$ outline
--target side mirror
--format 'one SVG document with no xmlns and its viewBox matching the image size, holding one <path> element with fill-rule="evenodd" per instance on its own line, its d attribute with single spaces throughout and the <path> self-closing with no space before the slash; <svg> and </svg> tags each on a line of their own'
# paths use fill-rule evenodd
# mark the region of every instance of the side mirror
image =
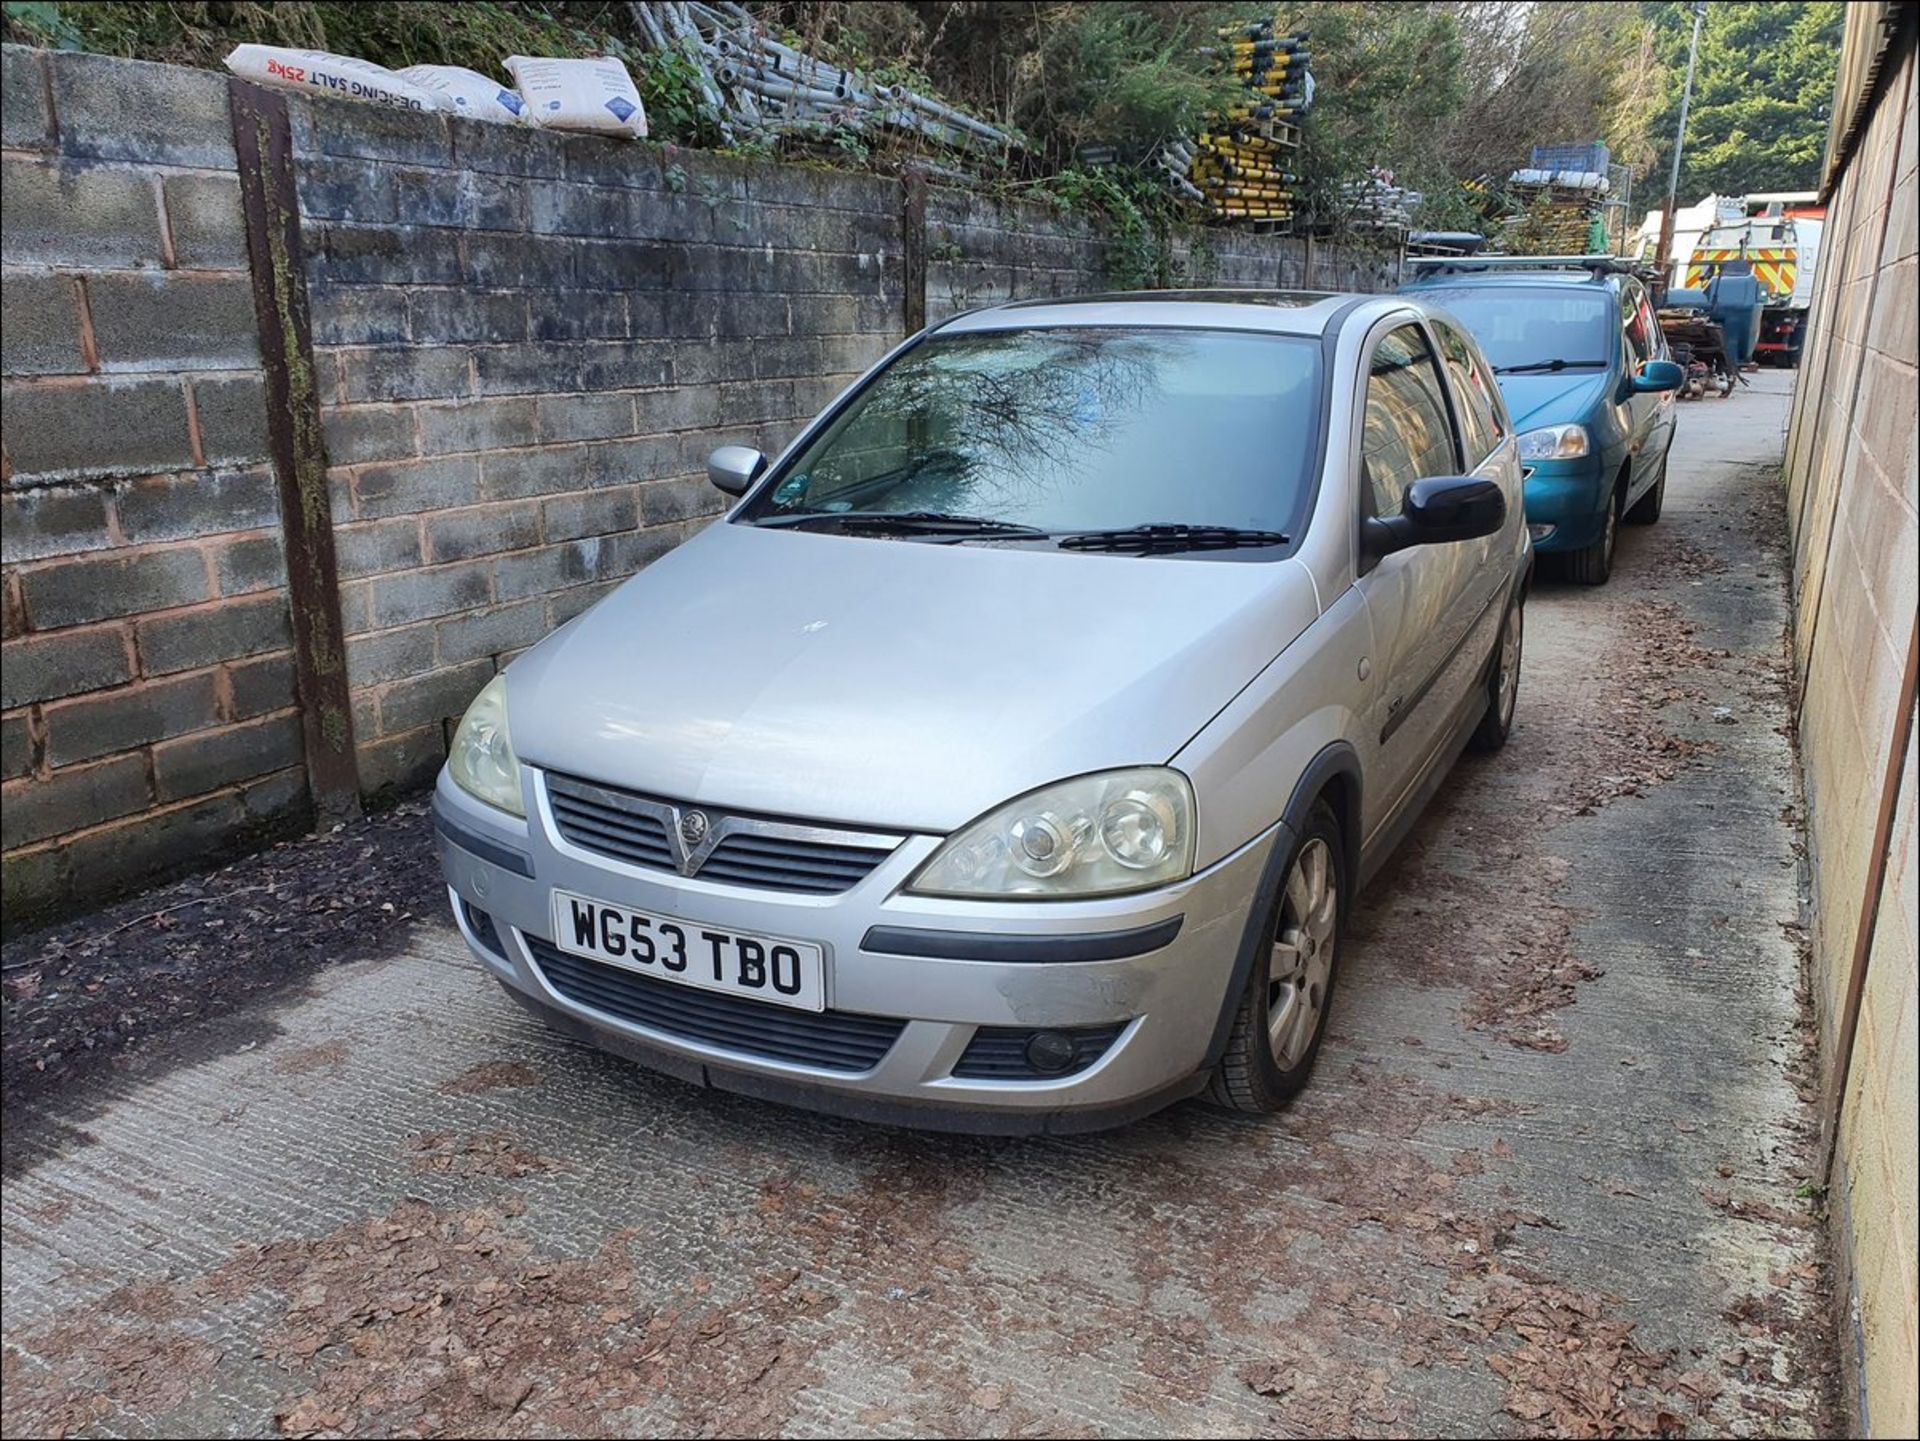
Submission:
<svg viewBox="0 0 1920 1441">
<path fill-rule="evenodd" d="M 1400 515 L 1366 520 L 1363 531 L 1363 546 L 1369 558 L 1376 559 L 1413 546 L 1465 540 L 1496 534 L 1505 524 L 1507 509 L 1504 493 L 1494 481 L 1473 477 L 1428 477 L 1414 482 L 1409 488 Z"/>
<path fill-rule="evenodd" d="M 733 496 L 742 496 L 768 465 L 767 457 L 757 449 L 741 445 L 726 445 L 712 451 L 707 462 L 708 477 L 712 485 L 724 493 Z"/>
<path fill-rule="evenodd" d="M 1673 361 L 1656 359 L 1645 362 L 1632 380 L 1632 390 L 1636 393 L 1666 392 L 1679 389 L 1685 382 L 1685 370 Z"/>
</svg>

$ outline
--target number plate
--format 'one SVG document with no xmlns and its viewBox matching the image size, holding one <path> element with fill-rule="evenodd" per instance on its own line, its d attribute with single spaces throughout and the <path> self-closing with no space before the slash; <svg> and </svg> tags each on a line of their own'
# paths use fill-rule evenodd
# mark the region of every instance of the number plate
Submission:
<svg viewBox="0 0 1920 1441">
<path fill-rule="evenodd" d="M 556 890 L 552 895 L 553 941 L 563 951 L 666 981 L 816 1012 L 825 1008 L 823 951 L 818 945 L 732 931 L 614 905 L 585 896 Z"/>
</svg>

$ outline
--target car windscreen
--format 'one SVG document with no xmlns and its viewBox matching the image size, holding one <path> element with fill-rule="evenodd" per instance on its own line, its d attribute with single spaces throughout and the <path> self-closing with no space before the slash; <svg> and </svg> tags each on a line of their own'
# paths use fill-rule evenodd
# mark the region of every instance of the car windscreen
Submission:
<svg viewBox="0 0 1920 1441">
<path fill-rule="evenodd" d="M 1548 366 L 1556 359 L 1578 367 L 1606 365 L 1610 360 L 1609 324 L 1618 325 L 1619 301 L 1606 291 L 1507 287 L 1447 287 L 1418 292 L 1458 317 L 1467 326 L 1496 370 Z"/>
<path fill-rule="evenodd" d="M 781 523 L 809 514 L 951 514 L 1030 527 L 1054 534 L 1143 525 L 1258 527 L 1298 535 L 1310 493 L 1322 408 L 1320 347 L 1315 339 L 1227 331 L 1145 328 L 1054 328 L 935 336 L 905 352 L 867 382 L 838 415 L 742 508 L 740 521 Z"/>
</svg>

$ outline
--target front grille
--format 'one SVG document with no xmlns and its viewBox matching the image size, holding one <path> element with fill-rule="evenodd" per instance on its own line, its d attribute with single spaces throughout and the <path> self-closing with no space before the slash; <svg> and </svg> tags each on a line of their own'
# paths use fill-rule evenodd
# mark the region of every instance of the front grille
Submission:
<svg viewBox="0 0 1920 1441">
<path fill-rule="evenodd" d="M 1126 1028 L 1125 1021 L 1095 1027 L 1075 1028 L 1023 1028 L 979 1027 L 951 1073 L 958 1078 L 1005 1080 L 1052 1080 L 1084 1071 L 1098 1060 Z M 1050 1029 L 1071 1039 L 1073 1056 L 1071 1064 L 1047 1071 L 1036 1068 L 1028 1058 L 1027 1046 L 1042 1029 Z"/>
<path fill-rule="evenodd" d="M 851 1073 L 871 1070 L 885 1055 L 906 1025 L 905 1020 L 834 1011 L 806 1012 L 650 978 L 561 951 L 547 941 L 527 935 L 527 946 L 548 982 L 566 999 L 630 1023 L 674 1036 L 768 1059 Z"/>
<path fill-rule="evenodd" d="M 898 844 L 897 838 L 873 836 L 758 817 L 706 812 L 716 840 L 711 851 L 691 873 L 703 879 L 798 893 L 829 894 L 845 891 L 869 874 Z M 670 803 L 550 773 L 545 780 L 553 817 L 561 836 L 572 844 L 627 863 L 653 869 L 677 871 L 682 851 L 677 829 L 680 810 Z"/>
<path fill-rule="evenodd" d="M 562 776 L 548 775 L 547 789 L 554 820 L 563 838 L 576 845 L 643 867 L 671 870 L 677 868 L 664 817 L 647 810 L 616 804 L 625 794 L 583 784 Z"/>
<path fill-rule="evenodd" d="M 768 836 L 735 835 L 724 838 L 696 873 L 702 878 L 802 892 L 829 893 L 844 891 L 862 879 L 884 859 L 888 851 L 824 843 L 791 841 Z"/>
</svg>

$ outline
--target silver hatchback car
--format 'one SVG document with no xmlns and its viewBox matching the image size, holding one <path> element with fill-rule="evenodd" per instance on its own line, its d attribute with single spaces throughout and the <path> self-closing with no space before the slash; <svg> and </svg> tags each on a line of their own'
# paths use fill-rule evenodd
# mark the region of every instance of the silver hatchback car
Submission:
<svg viewBox="0 0 1920 1441">
<path fill-rule="evenodd" d="M 919 1126 L 988 1131 L 1095 1129 L 1202 1091 L 1245 1111 L 1274 1110 L 1305 1084 L 1327 1023 L 1348 907 L 1467 744 L 1497 749 L 1513 721 L 1531 554 L 1511 425 L 1487 363 L 1463 327 L 1416 298 L 1228 291 L 1141 294 L 1007 305 L 963 315 L 912 337 L 848 390 L 773 463 L 741 446 L 716 451 L 709 473 L 737 506 L 521 657 L 482 690 L 460 725 L 434 799 L 436 830 L 457 923 L 475 955 L 516 997 L 566 1029 L 663 1071 L 749 1095 Z"/>
</svg>

